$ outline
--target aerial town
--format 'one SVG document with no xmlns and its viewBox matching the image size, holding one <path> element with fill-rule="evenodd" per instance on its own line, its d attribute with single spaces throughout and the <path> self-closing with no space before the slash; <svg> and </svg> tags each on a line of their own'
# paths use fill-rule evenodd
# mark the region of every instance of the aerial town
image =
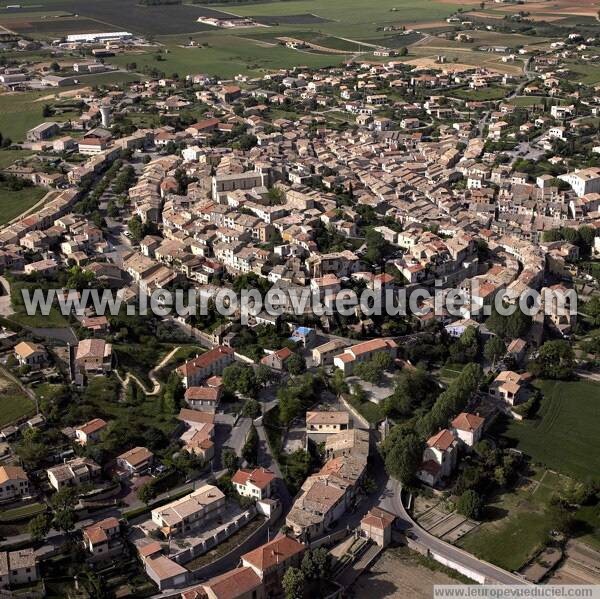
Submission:
<svg viewBox="0 0 600 599">
<path fill-rule="evenodd" d="M 403 0 L 386 0 L 370 37 L 360 36 L 360 21 L 339 21 L 349 28 L 315 33 L 336 9 L 315 0 L 315 14 L 301 15 L 303 1 L 223 4 L 222 10 L 162 0 L 131 4 L 133 15 L 148 9 L 148 23 L 65 9 L 43 0 L 38 7 L 0 7 L 0 597 L 241 599 L 430 598 L 435 585 L 600 585 L 600 4 L 557 0 L 554 17 L 538 2 L 439 2 L 435 20 L 404 20 Z M 257 62 L 243 69 L 219 44 L 247 43 L 250 38 L 289 65 Z M 180 292 L 195 296 L 202 310 L 175 310 Z M 166 15 L 179 12 L 193 30 L 174 31 Z M 158 14 L 165 14 L 164 34 L 149 24 Z M 388 304 L 399 295 L 409 298 L 403 311 Z M 355 0 L 341 0 L 340 13 L 354 10 Z M 340 299 L 362 298 L 344 311 Z M 262 300 L 245 305 L 247 293 Z"/>
</svg>

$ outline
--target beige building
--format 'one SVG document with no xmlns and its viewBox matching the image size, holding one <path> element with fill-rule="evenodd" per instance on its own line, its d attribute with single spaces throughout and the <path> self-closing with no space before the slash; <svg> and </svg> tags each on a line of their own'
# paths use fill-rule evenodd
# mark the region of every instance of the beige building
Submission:
<svg viewBox="0 0 600 599">
<path fill-rule="evenodd" d="M 241 559 L 243 567 L 251 568 L 263 582 L 265 597 L 276 597 L 281 595 L 281 579 L 289 567 L 298 567 L 300 563 L 306 547 L 301 543 L 289 537 L 282 535 L 248 553 L 242 555 Z"/>
<path fill-rule="evenodd" d="M 384 352 L 389 354 L 392 358 L 396 358 L 397 345 L 392 339 L 386 338 L 379 338 L 363 342 L 350 347 L 340 354 L 336 355 L 333 359 L 333 365 L 343 371 L 346 376 L 351 375 L 355 366 L 360 363 L 370 360 L 374 355 Z"/>
<path fill-rule="evenodd" d="M 21 467 L 15 466 L 0 466 L 0 501 L 4 501 L 29 495 L 29 481 L 26 473 Z"/>
<path fill-rule="evenodd" d="M 348 429 L 349 425 L 349 413 L 342 411 L 310 411 L 306 413 L 306 428 L 307 432 L 330 434 L 335 434 Z"/>
<path fill-rule="evenodd" d="M 39 569 L 36 556 L 32 547 L 15 551 L 9 552 L 0 552 L 0 586 L 3 588 L 14 585 L 23 585 L 35 582 L 39 579 Z"/>
<path fill-rule="evenodd" d="M 29 366 L 33 368 L 38 368 L 47 361 L 47 353 L 44 347 L 39 344 L 31 342 L 20 342 L 14 347 L 15 356 L 21 366 Z"/>
<path fill-rule="evenodd" d="M 346 347 L 346 343 L 340 340 L 333 340 L 317 347 L 312 350 L 312 358 L 315 366 L 328 366 L 333 364 L 333 359 L 335 355 L 339 354 L 340 351 Z"/>
<path fill-rule="evenodd" d="M 385 548 L 390 544 L 392 537 L 392 527 L 396 517 L 395 515 L 380 508 L 374 506 L 361 521 L 361 534 L 374 542 L 381 547 Z"/>
<path fill-rule="evenodd" d="M 75 359 L 76 364 L 79 370 L 86 374 L 101 374 L 110 372 L 112 363 L 112 346 L 103 339 L 92 338 L 83 340 L 78 344 Z"/>
<path fill-rule="evenodd" d="M 102 433 L 106 428 L 107 424 L 103 419 L 95 418 L 75 429 L 76 440 L 79 444 L 84 446 L 91 442 L 99 441 Z"/>
<path fill-rule="evenodd" d="M 51 486 L 57 491 L 68 486 L 75 486 L 87 483 L 91 481 L 100 473 L 101 469 L 99 465 L 90 458 L 79 457 L 51 468 L 46 471 Z"/>
<path fill-rule="evenodd" d="M 201 487 L 190 494 L 168 504 L 155 509 L 151 513 L 152 521 L 167 535 L 173 535 L 187 532 L 195 529 L 221 514 L 225 505 L 225 495 L 215 486 L 207 484 Z"/>
</svg>

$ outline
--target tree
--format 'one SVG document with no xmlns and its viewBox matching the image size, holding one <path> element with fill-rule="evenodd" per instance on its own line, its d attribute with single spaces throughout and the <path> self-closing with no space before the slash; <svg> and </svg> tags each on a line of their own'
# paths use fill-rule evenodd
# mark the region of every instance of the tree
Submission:
<svg viewBox="0 0 600 599">
<path fill-rule="evenodd" d="M 246 400 L 242 409 L 242 415 L 245 417 L 254 419 L 261 415 L 261 408 L 260 404 L 257 400 L 253 399 Z"/>
<path fill-rule="evenodd" d="M 223 384 L 226 390 L 232 393 L 239 393 L 244 396 L 249 397 L 254 397 L 258 390 L 258 386 L 253 368 L 249 365 L 235 363 L 225 368 L 223 372 Z"/>
<path fill-rule="evenodd" d="M 530 371 L 535 375 L 553 379 L 568 379 L 572 377 L 575 360 L 573 349 L 567 340 L 552 340 L 544 343 L 540 349 L 537 357 L 529 366 Z"/>
<path fill-rule="evenodd" d="M 325 547 L 321 547 L 314 550 L 310 550 L 306 551 L 302 559 L 301 568 L 306 580 L 322 580 L 328 578 L 331 573 L 331 556 Z"/>
<path fill-rule="evenodd" d="M 549 524 L 552 529 L 567 535 L 571 533 L 575 523 L 573 515 L 566 506 L 559 502 L 554 505 L 550 506 L 546 512 Z"/>
<path fill-rule="evenodd" d="M 138 242 L 142 240 L 144 236 L 144 227 L 140 217 L 138 215 L 134 215 L 128 222 L 128 230 L 134 240 Z"/>
<path fill-rule="evenodd" d="M 506 351 L 506 347 L 502 339 L 497 336 L 492 336 L 486 343 L 484 347 L 484 355 L 485 359 L 489 362 L 495 362 L 504 355 Z"/>
<path fill-rule="evenodd" d="M 156 497 L 156 491 L 154 487 L 151 483 L 146 483 L 139 488 L 137 492 L 137 496 L 139 500 L 143 502 L 147 507 L 151 501 Z"/>
<path fill-rule="evenodd" d="M 294 567 L 289 567 L 285 573 L 282 580 L 282 585 L 286 599 L 302 599 L 305 585 L 305 577 L 302 571 L 298 568 Z"/>
<path fill-rule="evenodd" d="M 246 442 L 242 449 L 242 456 L 249 466 L 253 467 L 257 465 L 258 456 L 259 440 L 258 434 L 256 428 L 252 425 L 249 432 Z"/>
<path fill-rule="evenodd" d="M 348 384 L 346 383 L 345 378 L 344 372 L 338 368 L 334 368 L 333 372 L 328 381 L 328 384 L 332 392 L 337 396 L 349 392 Z"/>
<path fill-rule="evenodd" d="M 49 516 L 45 513 L 41 513 L 36 516 L 30 520 L 28 527 L 29 532 L 31 536 L 32 540 L 37 542 L 43 540 L 49 531 L 51 523 Z"/>
<path fill-rule="evenodd" d="M 75 525 L 76 519 L 75 513 L 73 508 L 61 508 L 55 512 L 53 520 L 53 525 L 64 532 L 67 533 L 74 529 Z"/>
<path fill-rule="evenodd" d="M 222 463 L 224 467 L 228 470 L 230 474 L 234 473 L 238 467 L 238 457 L 232 449 L 227 448 L 222 451 Z"/>
<path fill-rule="evenodd" d="M 260 364 L 256 367 L 255 371 L 255 379 L 257 384 L 261 387 L 267 386 L 272 380 L 272 375 L 271 371 L 268 366 L 264 364 Z"/>
<path fill-rule="evenodd" d="M 390 433 L 387 438 L 384 445 L 385 463 L 386 469 L 390 475 L 407 485 L 411 484 L 414 480 L 415 475 L 422 459 L 423 447 L 424 444 L 414 431 L 405 428 L 395 427 Z"/>
<path fill-rule="evenodd" d="M 480 517 L 483 506 L 483 501 L 480 495 L 475 490 L 465 490 L 460 497 L 457 503 L 457 511 L 462 515 L 470 519 L 477 519 Z"/>
<path fill-rule="evenodd" d="M 371 228 L 366 232 L 365 239 L 365 244 L 367 249 L 364 255 L 364 259 L 373 265 L 377 265 L 380 264 L 388 252 L 389 245 L 382 235 L 377 231 Z"/>
<path fill-rule="evenodd" d="M 293 353 L 285 362 L 285 367 L 288 372 L 293 375 L 298 375 L 302 373 L 306 370 L 306 364 L 304 358 L 297 353 Z"/>
</svg>

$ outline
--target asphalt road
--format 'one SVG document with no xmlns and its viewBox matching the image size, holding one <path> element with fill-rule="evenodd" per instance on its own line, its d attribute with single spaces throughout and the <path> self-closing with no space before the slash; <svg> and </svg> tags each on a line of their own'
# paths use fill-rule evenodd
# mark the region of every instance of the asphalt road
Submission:
<svg viewBox="0 0 600 599">
<path fill-rule="evenodd" d="M 394 513 L 402 519 L 405 525 L 405 532 L 418 542 L 433 552 L 461 566 L 484 576 L 487 584 L 514 585 L 531 584 L 521 577 L 477 558 L 463 550 L 447 543 L 430 534 L 416 524 L 406 510 L 401 500 L 401 486 L 398 480 L 390 479 L 380 503 L 380 507 Z"/>
</svg>

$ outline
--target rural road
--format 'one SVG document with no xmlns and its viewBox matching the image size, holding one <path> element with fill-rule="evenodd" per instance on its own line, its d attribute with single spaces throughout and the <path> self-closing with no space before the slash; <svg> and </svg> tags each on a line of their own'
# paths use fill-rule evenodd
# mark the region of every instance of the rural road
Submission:
<svg viewBox="0 0 600 599">
<path fill-rule="evenodd" d="M 380 503 L 381 507 L 397 515 L 408 525 L 406 532 L 417 542 L 424 546 L 431 552 L 447 560 L 485 577 L 487 584 L 516 585 L 514 584 L 525 585 L 530 583 L 521 577 L 477 558 L 463 550 L 443 541 L 427 532 L 418 525 L 407 512 L 401 500 L 401 485 L 399 481 L 390 478 L 382 499 Z"/>
</svg>

